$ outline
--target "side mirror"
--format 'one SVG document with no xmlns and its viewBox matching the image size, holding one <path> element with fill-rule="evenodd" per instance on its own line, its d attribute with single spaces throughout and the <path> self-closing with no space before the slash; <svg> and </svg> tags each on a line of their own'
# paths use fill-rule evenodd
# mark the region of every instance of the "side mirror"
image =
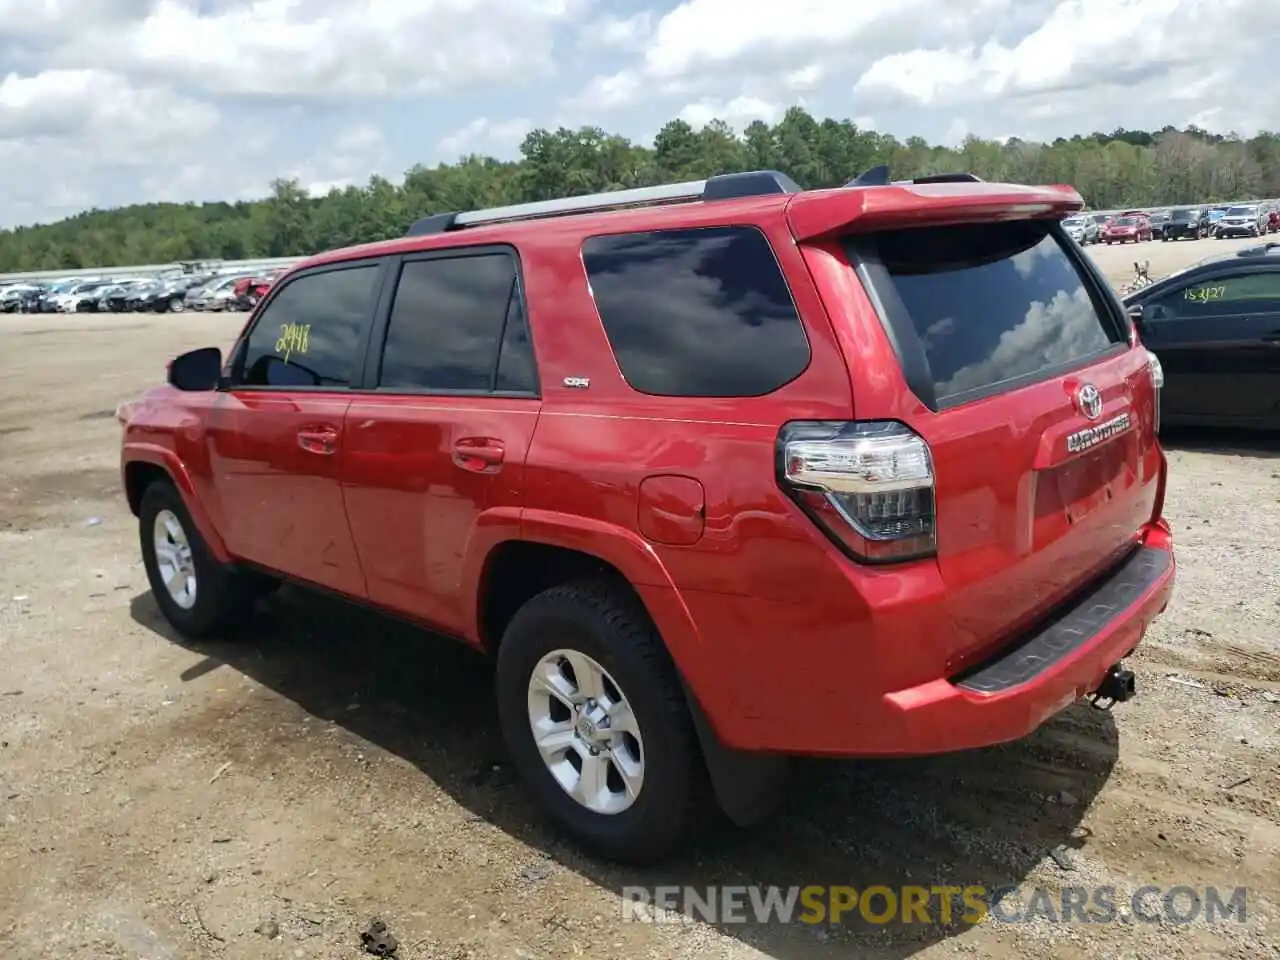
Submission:
<svg viewBox="0 0 1280 960">
<path fill-rule="evenodd" d="M 221 350 L 216 347 L 207 347 L 184 353 L 173 360 L 169 365 L 167 379 L 169 384 L 180 390 L 187 391 L 210 391 L 216 389 L 221 383 L 223 362 Z"/>
</svg>

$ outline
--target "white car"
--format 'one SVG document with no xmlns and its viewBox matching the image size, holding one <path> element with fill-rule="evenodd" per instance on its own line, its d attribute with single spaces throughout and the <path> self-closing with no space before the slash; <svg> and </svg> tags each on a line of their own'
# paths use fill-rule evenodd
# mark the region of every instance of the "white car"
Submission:
<svg viewBox="0 0 1280 960">
<path fill-rule="evenodd" d="M 219 278 L 188 293 L 187 297 L 188 305 L 194 309 L 202 311 L 219 312 L 228 309 L 234 297 L 234 291 L 235 283 L 242 278 L 238 275 L 231 275 Z"/>
</svg>

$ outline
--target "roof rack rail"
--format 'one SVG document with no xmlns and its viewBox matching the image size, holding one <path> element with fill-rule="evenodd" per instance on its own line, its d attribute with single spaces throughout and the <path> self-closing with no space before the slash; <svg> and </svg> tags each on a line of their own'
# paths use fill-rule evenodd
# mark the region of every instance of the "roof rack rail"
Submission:
<svg viewBox="0 0 1280 960">
<path fill-rule="evenodd" d="M 969 172 L 952 172 L 927 175 L 908 180 L 892 181 L 890 177 L 890 169 L 888 165 L 879 165 L 864 172 L 844 185 L 848 187 L 864 187 L 894 185 L 963 182 L 982 182 L 980 178 Z"/>
<path fill-rule="evenodd" d="M 635 207 L 699 201 L 711 201 L 796 193 L 802 190 L 790 177 L 776 171 L 767 170 L 716 175 L 706 179 L 614 191 L 470 211 L 435 214 L 418 220 L 406 232 L 405 236 L 425 236 L 496 223 L 538 219 Z"/>
</svg>

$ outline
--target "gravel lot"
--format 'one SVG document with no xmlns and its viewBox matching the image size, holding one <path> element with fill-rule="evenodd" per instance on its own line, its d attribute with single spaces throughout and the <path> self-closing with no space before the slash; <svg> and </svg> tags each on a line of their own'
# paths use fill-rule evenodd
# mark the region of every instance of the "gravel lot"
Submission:
<svg viewBox="0 0 1280 960">
<path fill-rule="evenodd" d="M 1280 443 L 1234 436 L 1171 436 L 1168 514 L 1178 536 L 1180 575 L 1176 598 L 1135 659 L 1140 698 L 1110 714 L 1076 706 L 1021 743 L 960 756 L 914 761 L 802 765 L 787 810 L 752 833 L 712 825 L 680 861 L 643 873 L 590 862 L 560 842 L 530 807 L 502 763 L 486 665 L 456 646 L 325 598 L 288 588 L 267 606 L 245 642 L 182 646 L 168 633 L 146 591 L 135 526 L 119 491 L 114 403 L 158 381 L 166 358 L 192 346 L 231 342 L 243 316 L 0 317 L 0 947 L 9 959 L 361 957 L 359 931 L 378 915 L 401 940 L 400 958 L 596 957 L 601 958 L 1046 957 L 1280 958 Z M 618 896 L 623 886 L 665 884 L 1113 884 L 1121 895 L 1144 884 L 1249 888 L 1245 923 L 893 925 L 658 925 L 621 922 Z M 1129 279 L 1133 258 L 1150 259 L 1154 277 L 1236 244 L 1202 241 L 1090 249 L 1115 283 Z"/>
</svg>

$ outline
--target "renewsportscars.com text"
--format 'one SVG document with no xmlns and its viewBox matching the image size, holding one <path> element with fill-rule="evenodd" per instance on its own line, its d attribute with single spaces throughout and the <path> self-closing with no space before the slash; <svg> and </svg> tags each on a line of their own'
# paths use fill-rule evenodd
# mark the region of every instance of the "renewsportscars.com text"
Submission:
<svg viewBox="0 0 1280 960">
<path fill-rule="evenodd" d="M 748 923 L 763 924 L 779 923 L 834 924 L 856 922 L 875 924 L 976 924 L 984 922 L 1017 923 L 1035 921 L 1072 924 L 1145 923 L 1246 922 L 1246 889 L 1142 886 L 1128 893 L 1111 886 L 1023 887 L 949 886 L 871 886 L 864 888 L 816 885 L 785 887 L 756 885 L 707 887 L 624 887 L 621 898 L 622 919 L 643 922 L 676 923 L 699 921 L 718 924 Z"/>
</svg>

